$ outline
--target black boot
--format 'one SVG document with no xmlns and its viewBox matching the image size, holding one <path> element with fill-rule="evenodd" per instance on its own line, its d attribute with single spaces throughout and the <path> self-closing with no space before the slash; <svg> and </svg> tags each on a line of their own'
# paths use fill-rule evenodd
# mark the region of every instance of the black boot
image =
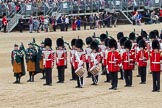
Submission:
<svg viewBox="0 0 162 108">
<path fill-rule="evenodd" d="M 27 79 L 27 82 L 31 82 L 32 73 L 30 71 L 29 73 L 29 77 L 30 77 L 28 81 Z"/>
<path fill-rule="evenodd" d="M 31 83 L 32 82 L 34 82 L 34 75 L 32 75 Z"/>
<path fill-rule="evenodd" d="M 12 83 L 14 84 L 17 84 L 18 82 L 18 76 L 16 74 L 16 81 Z"/>
<path fill-rule="evenodd" d="M 20 83 L 21 76 L 19 76 L 18 79 L 18 83 Z"/>
</svg>

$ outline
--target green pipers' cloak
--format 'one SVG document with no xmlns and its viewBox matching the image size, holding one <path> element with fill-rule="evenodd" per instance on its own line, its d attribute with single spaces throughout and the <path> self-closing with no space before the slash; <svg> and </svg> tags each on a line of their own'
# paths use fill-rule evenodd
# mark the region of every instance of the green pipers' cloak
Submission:
<svg viewBox="0 0 162 108">
<path fill-rule="evenodd" d="M 40 67 L 40 63 L 42 52 L 41 46 L 40 48 L 39 46 L 38 51 L 36 58 L 36 73 L 39 73 L 41 71 Z"/>
</svg>

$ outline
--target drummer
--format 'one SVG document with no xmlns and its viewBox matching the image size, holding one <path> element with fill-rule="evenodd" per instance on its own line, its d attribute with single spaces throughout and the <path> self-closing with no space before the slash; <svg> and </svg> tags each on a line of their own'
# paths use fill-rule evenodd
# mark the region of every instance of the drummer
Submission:
<svg viewBox="0 0 162 108">
<path fill-rule="evenodd" d="M 82 46 L 83 48 L 83 40 L 82 39 L 78 39 L 75 41 L 76 51 L 74 55 L 73 61 L 72 62 L 74 63 L 72 63 L 74 66 L 75 73 L 79 71 L 79 70 L 84 68 L 85 60 L 86 62 L 85 51 L 84 53 Z M 76 88 L 83 88 L 83 83 L 84 85 L 83 80 L 83 75 L 80 76 L 76 74 L 77 84 Z"/>
<path fill-rule="evenodd" d="M 99 47 L 98 49 L 98 43 L 94 41 L 93 41 L 90 46 L 90 47 L 92 50 L 92 51 L 89 57 L 89 66 L 90 68 L 89 69 L 92 75 L 92 79 L 93 83 L 90 85 L 97 85 L 98 83 L 98 78 L 100 70 L 98 69 L 97 69 L 99 64 L 101 60 L 101 56 L 99 52 L 98 51 Z M 91 72 L 95 69 L 96 68 L 95 72 Z"/>
</svg>

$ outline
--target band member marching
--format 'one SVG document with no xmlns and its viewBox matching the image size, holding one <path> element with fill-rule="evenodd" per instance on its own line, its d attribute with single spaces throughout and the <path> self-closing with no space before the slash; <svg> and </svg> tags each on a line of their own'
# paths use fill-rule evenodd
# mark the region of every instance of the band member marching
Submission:
<svg viewBox="0 0 162 108">
<path fill-rule="evenodd" d="M 152 48 L 153 50 L 150 55 L 150 59 L 151 69 L 153 80 L 153 88 L 152 92 L 156 92 L 154 91 L 160 92 L 160 74 L 161 66 L 160 62 L 162 59 L 162 54 L 160 52 L 160 45 L 158 40 L 153 40 L 152 43 Z"/>
<path fill-rule="evenodd" d="M 92 50 L 92 51 L 89 56 L 89 71 L 90 71 L 92 75 L 92 79 L 93 83 L 90 85 L 97 85 L 98 83 L 99 71 L 100 73 L 99 67 L 98 67 L 101 60 L 101 56 L 99 52 L 98 54 L 98 48 L 99 50 L 98 45 L 98 43 L 94 41 L 93 41 L 90 46 L 90 47 Z"/>
<path fill-rule="evenodd" d="M 85 48 L 86 56 L 86 67 L 88 75 L 87 77 L 90 78 L 91 77 L 91 73 L 89 71 L 89 63 L 88 59 L 92 50 L 90 47 L 91 42 L 93 41 L 92 37 L 87 37 L 86 40 L 87 48 Z"/>
<path fill-rule="evenodd" d="M 76 39 L 72 39 L 71 43 L 71 47 L 72 47 L 70 51 L 70 61 L 71 67 L 72 79 L 69 80 L 73 81 L 71 80 L 76 80 L 76 76 L 73 64 L 73 61 L 76 50 L 75 45 Z"/>
<path fill-rule="evenodd" d="M 151 54 L 153 50 L 152 47 L 152 43 L 155 39 L 156 41 L 157 36 L 156 38 L 156 35 L 154 31 L 152 31 L 149 33 L 150 45 L 151 48 L 149 53 Z M 150 64 L 150 71 L 151 69 L 151 62 Z M 152 72 L 149 73 L 152 74 Z"/>
<path fill-rule="evenodd" d="M 67 53 L 65 52 L 67 52 L 64 48 L 64 40 L 62 38 L 58 38 L 56 42 L 57 43 L 56 54 L 56 62 L 58 73 L 58 82 L 56 83 L 64 83 L 64 77 L 65 67 L 67 64 L 67 60 L 66 62 L 67 58 Z"/>
<path fill-rule="evenodd" d="M 124 44 L 127 39 L 128 38 L 124 37 L 120 39 L 120 50 L 119 50 L 121 57 L 125 51 Z M 120 67 L 120 73 L 121 77 L 119 79 L 123 80 L 124 78 L 124 74 L 122 64 L 121 62 Z"/>
<path fill-rule="evenodd" d="M 137 43 L 135 41 L 136 37 L 134 32 L 133 32 L 129 34 L 129 39 L 132 43 L 132 47 L 131 51 L 134 57 L 135 58 L 137 51 Z M 136 76 L 139 77 L 139 75 Z M 135 63 L 134 66 L 135 68 Z"/>
<path fill-rule="evenodd" d="M 124 73 L 125 83 L 126 83 L 125 87 L 131 87 L 132 85 L 132 71 L 134 67 L 133 68 L 135 60 L 134 56 L 131 51 L 132 43 L 130 40 L 126 40 L 124 44 L 124 47 L 126 51 L 123 53 L 122 58 L 122 62 Z"/>
<path fill-rule="evenodd" d="M 29 71 L 29 80 L 26 82 L 34 82 L 34 76 L 36 73 L 36 61 L 37 51 L 34 47 L 32 43 L 29 43 L 28 46 L 29 48 L 26 49 L 26 57 L 27 71 Z"/>
<path fill-rule="evenodd" d="M 22 51 L 18 49 L 18 45 L 16 43 L 14 46 L 14 49 L 11 54 L 11 61 L 13 68 L 14 76 L 16 77 L 16 81 L 13 83 L 17 83 L 15 84 L 20 83 L 20 80 L 23 75 L 25 75 L 25 71 L 24 60 L 24 56 L 22 52 L 20 52 Z"/>
<path fill-rule="evenodd" d="M 141 37 L 143 36 L 138 36 L 136 39 L 136 43 L 137 43 L 135 56 L 136 58 L 136 63 L 138 64 L 137 57 L 136 57 L 139 51 L 140 51 L 139 44 L 140 40 L 144 39 Z M 139 65 L 138 68 L 138 69 L 136 77 L 141 77 L 141 72 L 140 74 Z"/>
<path fill-rule="evenodd" d="M 107 67 L 105 68 L 106 72 L 106 79 L 105 83 L 110 82 L 110 77 L 108 69 L 107 60 L 108 56 L 107 55 L 110 50 L 109 47 L 109 40 L 111 39 L 107 38 L 105 40 L 105 44 L 106 48 L 104 54 L 104 59 L 103 57 L 104 63 L 103 62 L 104 67 Z"/>
<path fill-rule="evenodd" d="M 104 53 L 106 48 L 105 43 L 104 44 L 106 37 L 107 39 L 107 35 L 105 34 L 101 34 L 100 36 L 100 40 L 101 42 L 99 46 L 99 52 L 101 53 L 102 61 L 101 59 L 102 65 L 102 73 L 100 74 L 105 75 L 106 73 L 106 71 L 104 66 L 103 65 L 103 53 Z"/>
<path fill-rule="evenodd" d="M 146 45 L 146 43 L 143 39 L 139 41 L 138 46 L 139 46 L 139 50 L 136 56 L 136 59 L 138 64 L 139 70 L 137 71 L 141 71 L 137 73 L 140 73 L 141 79 L 141 83 L 139 84 L 145 84 L 146 82 L 146 73 L 147 63 L 148 57 L 148 53 L 145 49 Z"/>
<path fill-rule="evenodd" d="M 45 71 L 46 77 L 46 83 L 43 85 L 47 85 L 52 86 L 52 69 L 54 65 L 54 58 L 55 60 L 54 56 L 54 52 L 51 47 L 52 45 L 52 40 L 50 38 L 46 38 L 44 42 L 45 48 L 43 52 L 43 63 Z"/>
<path fill-rule="evenodd" d="M 109 41 L 109 45 L 110 51 L 109 51 L 107 56 L 108 56 L 107 60 L 108 70 L 110 74 L 111 79 L 111 83 L 112 87 L 108 89 L 110 89 L 117 90 L 118 78 L 118 72 L 120 68 L 119 69 L 119 65 L 121 62 L 121 57 L 119 53 L 119 52 L 116 51 L 117 47 L 117 43 L 115 39 L 110 39 Z"/>
<path fill-rule="evenodd" d="M 84 84 L 83 79 L 83 75 L 85 71 L 84 68 L 84 64 L 86 60 L 85 53 L 85 51 L 84 53 L 82 46 L 83 48 L 83 43 L 82 39 L 77 39 L 75 44 L 76 48 L 76 51 L 74 56 L 73 63 L 76 75 L 77 80 L 77 84 L 76 88 L 83 88 L 83 82 Z"/>
<path fill-rule="evenodd" d="M 150 45 L 152 51 L 152 41 L 156 39 L 156 35 L 154 31 L 152 31 L 149 33 Z"/>
</svg>

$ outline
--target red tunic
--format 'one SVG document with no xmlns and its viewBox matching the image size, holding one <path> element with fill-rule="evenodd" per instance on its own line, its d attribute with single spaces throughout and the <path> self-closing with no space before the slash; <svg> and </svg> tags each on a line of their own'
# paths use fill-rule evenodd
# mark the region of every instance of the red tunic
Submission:
<svg viewBox="0 0 162 108">
<path fill-rule="evenodd" d="M 152 72 L 160 72 L 161 68 L 160 60 L 161 61 L 162 60 L 162 56 L 160 52 L 156 53 L 153 51 L 152 51 L 150 55 L 150 59 L 151 69 Z"/>
<path fill-rule="evenodd" d="M 68 51 L 64 50 L 56 50 L 56 65 L 59 66 L 66 66 L 67 62 L 67 53 L 66 52 Z"/>
<path fill-rule="evenodd" d="M 108 71 L 111 72 L 118 72 L 120 68 L 119 69 L 119 65 L 121 62 L 121 58 L 120 54 L 116 51 L 113 52 L 112 51 L 108 52 L 108 53 L 107 57 L 108 55 L 107 59 Z"/>
<path fill-rule="evenodd" d="M 45 50 L 41 53 L 43 53 L 43 64 L 45 68 L 52 68 L 53 67 L 54 59 L 55 58 L 54 55 L 54 51 L 52 50 Z"/>
<path fill-rule="evenodd" d="M 138 52 L 136 56 L 136 61 L 138 62 L 138 66 L 142 67 L 143 66 L 147 66 L 148 54 L 148 52 L 144 50 L 142 50 Z"/>
<path fill-rule="evenodd" d="M 90 69 L 94 66 L 98 66 L 99 62 L 100 64 L 101 57 L 100 53 L 91 53 L 89 57 L 89 65 Z"/>
<path fill-rule="evenodd" d="M 123 70 L 132 70 L 134 68 L 134 64 L 135 60 L 134 56 L 131 51 L 129 52 L 124 52 L 122 56 L 122 60 Z"/>
<path fill-rule="evenodd" d="M 76 51 L 74 56 L 73 63 L 74 68 L 76 71 L 79 67 L 83 67 L 85 62 L 86 62 L 85 52 L 83 51 L 80 52 Z"/>
</svg>

